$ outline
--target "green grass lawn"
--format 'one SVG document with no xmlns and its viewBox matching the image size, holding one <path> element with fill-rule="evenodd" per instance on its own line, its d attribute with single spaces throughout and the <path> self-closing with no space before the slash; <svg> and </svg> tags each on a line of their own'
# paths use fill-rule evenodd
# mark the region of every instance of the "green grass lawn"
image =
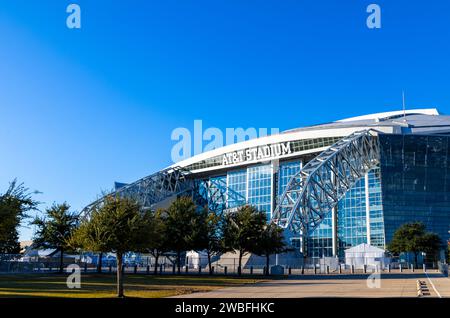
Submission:
<svg viewBox="0 0 450 318">
<path fill-rule="evenodd" d="M 75 298 L 94 298 L 115 297 L 116 288 L 115 281 L 115 275 L 107 274 L 81 274 L 81 289 L 69 289 L 66 284 L 67 275 L 53 274 L 18 274 L 16 275 L 0 275 L 0 297 L 52 297 Z M 208 291 L 219 288 L 255 283 L 262 280 L 251 278 L 238 278 L 218 276 L 219 277 L 197 276 L 174 276 L 170 275 L 164 276 L 140 275 L 125 275 L 124 287 L 126 296 L 131 297 L 137 297 L 150 298 L 165 297 L 190 293 Z"/>
</svg>

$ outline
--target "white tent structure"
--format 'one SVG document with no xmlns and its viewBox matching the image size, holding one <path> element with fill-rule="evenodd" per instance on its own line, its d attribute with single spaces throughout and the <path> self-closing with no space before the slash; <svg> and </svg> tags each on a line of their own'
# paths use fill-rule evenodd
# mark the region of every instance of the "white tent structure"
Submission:
<svg viewBox="0 0 450 318">
<path fill-rule="evenodd" d="M 194 251 L 188 251 L 186 254 L 187 262 L 187 266 L 188 264 L 189 268 L 197 269 L 200 267 L 204 268 L 203 267 L 207 266 L 208 262 L 208 260 L 206 252 L 199 252 L 201 253 Z"/>
<path fill-rule="evenodd" d="M 383 268 L 389 264 L 390 260 L 386 255 L 386 250 L 364 243 L 345 250 L 345 259 L 346 265 L 353 265 L 355 268 L 362 267 L 365 265 L 373 267 Z"/>
</svg>

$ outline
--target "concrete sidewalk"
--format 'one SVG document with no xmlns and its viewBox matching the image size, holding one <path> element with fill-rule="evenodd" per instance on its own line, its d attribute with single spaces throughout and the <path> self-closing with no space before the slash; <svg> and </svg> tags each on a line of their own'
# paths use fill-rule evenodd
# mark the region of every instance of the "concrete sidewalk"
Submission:
<svg viewBox="0 0 450 318">
<path fill-rule="evenodd" d="M 443 276 L 437 273 L 395 273 L 387 274 L 381 274 L 381 276 L 379 288 L 370 288 L 368 285 L 368 281 L 369 274 L 361 275 L 314 275 L 291 277 L 287 279 L 273 280 L 252 285 L 226 288 L 203 293 L 196 293 L 185 295 L 177 296 L 177 298 L 293 298 L 318 297 L 418 297 L 417 288 L 417 280 L 425 281 L 430 293 L 429 297 L 450 297 L 450 279 Z M 377 284 L 373 280 L 369 284 L 373 287 Z"/>
</svg>

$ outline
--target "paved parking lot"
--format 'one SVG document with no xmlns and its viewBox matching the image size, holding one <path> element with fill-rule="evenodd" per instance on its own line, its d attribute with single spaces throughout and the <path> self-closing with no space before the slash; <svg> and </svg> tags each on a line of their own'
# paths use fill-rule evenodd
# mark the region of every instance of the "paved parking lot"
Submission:
<svg viewBox="0 0 450 318">
<path fill-rule="evenodd" d="M 424 297 L 450 297 L 450 279 L 437 273 L 386 273 L 380 275 L 380 280 L 373 279 L 368 282 L 369 274 L 363 275 L 313 275 L 292 277 L 288 279 L 273 280 L 252 285 L 236 287 L 226 288 L 203 293 L 195 293 L 178 297 L 183 298 L 292 298 L 315 297 L 418 297 L 417 288 L 417 280 L 424 281 L 429 291 L 429 295 Z"/>
</svg>

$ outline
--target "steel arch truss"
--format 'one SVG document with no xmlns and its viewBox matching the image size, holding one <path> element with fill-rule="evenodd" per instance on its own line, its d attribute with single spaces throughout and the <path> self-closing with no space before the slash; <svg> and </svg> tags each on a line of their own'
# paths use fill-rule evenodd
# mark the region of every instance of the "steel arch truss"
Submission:
<svg viewBox="0 0 450 318">
<path fill-rule="evenodd" d="M 195 188 L 193 192 L 193 198 L 197 205 L 208 207 L 209 210 L 213 211 L 218 214 L 223 212 L 225 208 L 226 198 L 226 183 L 225 185 L 217 180 L 197 180 Z"/>
<path fill-rule="evenodd" d="M 234 210 L 238 207 L 246 204 L 246 198 L 241 194 L 235 191 L 227 186 L 227 182 L 222 180 L 218 178 L 211 178 L 207 180 L 196 181 L 196 186 L 194 191 L 194 195 L 196 194 L 198 198 L 194 197 L 195 202 L 200 205 L 207 205 L 209 209 L 217 214 Z M 233 202 L 233 206 L 230 206 L 230 202 Z"/>
<path fill-rule="evenodd" d="M 177 167 L 176 168 L 166 169 L 145 178 L 139 180 L 129 185 L 119 189 L 116 193 L 128 197 L 133 197 L 145 208 L 150 208 L 156 203 L 160 202 L 171 196 L 189 191 L 192 187 L 192 181 L 186 178 L 189 173 L 188 171 Z"/>
<path fill-rule="evenodd" d="M 134 198 L 143 208 L 152 209 L 158 203 L 166 199 L 175 195 L 179 196 L 183 195 L 192 197 L 195 203 L 200 206 L 208 206 L 208 208 L 216 213 L 221 213 L 226 209 L 227 199 L 232 199 L 236 202 L 245 201 L 245 197 L 229 188 L 226 184 L 217 179 L 212 178 L 208 180 L 197 180 L 193 178 L 188 170 L 180 167 L 175 167 L 166 169 L 141 179 L 133 183 L 125 185 L 108 194 L 108 195 Z M 100 205 L 103 201 L 103 197 L 84 208 L 80 214 L 81 218 L 88 216 L 93 207 Z"/>
<path fill-rule="evenodd" d="M 280 198 L 279 203 L 274 212 L 273 221 L 283 228 L 287 228 L 294 233 L 301 234 L 308 234 L 317 227 L 331 210 L 336 206 L 338 202 L 355 183 L 369 171 L 379 164 L 380 148 L 378 138 L 374 130 L 366 130 L 356 132 L 338 141 L 309 162 L 297 174 L 292 177 Z"/>
<path fill-rule="evenodd" d="M 140 203 L 143 208 L 152 208 L 154 204 L 174 195 L 179 195 L 191 191 L 194 187 L 194 181 L 188 177 L 190 171 L 179 167 L 174 167 L 163 170 L 132 183 L 123 186 L 110 193 L 109 195 L 117 195 L 117 196 L 134 198 Z M 80 215 L 83 216 L 88 215 L 91 209 L 95 206 L 97 206 L 103 202 L 103 198 L 100 198 L 83 209 Z"/>
</svg>

